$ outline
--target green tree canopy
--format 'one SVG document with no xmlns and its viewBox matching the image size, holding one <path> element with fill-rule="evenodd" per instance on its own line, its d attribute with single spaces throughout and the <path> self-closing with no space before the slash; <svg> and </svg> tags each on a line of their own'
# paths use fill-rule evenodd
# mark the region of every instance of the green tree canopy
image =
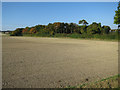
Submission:
<svg viewBox="0 0 120 90">
<path fill-rule="evenodd" d="M 96 33 L 100 34 L 101 32 L 101 23 L 99 23 L 93 22 L 92 24 L 88 26 L 87 31 L 88 34 L 96 34 Z"/>
<path fill-rule="evenodd" d="M 120 2 L 119 2 L 117 10 L 115 11 L 114 24 L 117 24 L 119 29 L 120 25 Z"/>
<path fill-rule="evenodd" d="M 25 28 L 18 28 L 9 35 L 13 36 L 22 36 L 22 30 Z"/>
<path fill-rule="evenodd" d="M 83 19 L 84 20 L 80 20 L 79 23 L 80 24 L 87 25 L 89 23 L 87 21 Z"/>
<path fill-rule="evenodd" d="M 104 34 L 108 34 L 111 28 L 108 26 L 103 26 L 102 28 L 102 32 L 100 33 Z"/>
</svg>

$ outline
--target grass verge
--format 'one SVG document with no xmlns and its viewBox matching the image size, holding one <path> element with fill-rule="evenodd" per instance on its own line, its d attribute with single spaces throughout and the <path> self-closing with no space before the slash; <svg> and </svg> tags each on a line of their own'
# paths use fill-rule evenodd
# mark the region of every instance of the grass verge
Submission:
<svg viewBox="0 0 120 90">
<path fill-rule="evenodd" d="M 120 80 L 120 75 L 114 75 L 116 76 L 109 77 L 95 82 L 91 83 L 86 83 L 78 86 L 68 87 L 66 88 L 119 88 L 120 89 L 119 85 L 117 84 L 119 83 L 118 80 Z"/>
<path fill-rule="evenodd" d="M 58 38 L 69 38 L 78 39 L 82 39 L 86 40 L 84 39 L 89 40 L 98 40 L 111 41 L 118 41 L 118 40 L 120 37 L 118 34 L 114 33 L 101 35 L 99 34 L 90 35 L 86 34 L 79 34 L 75 33 L 71 34 L 62 34 L 58 33 L 54 35 L 44 34 L 23 34 L 23 36 L 28 37 L 48 37 L 55 38 L 53 37 Z"/>
</svg>

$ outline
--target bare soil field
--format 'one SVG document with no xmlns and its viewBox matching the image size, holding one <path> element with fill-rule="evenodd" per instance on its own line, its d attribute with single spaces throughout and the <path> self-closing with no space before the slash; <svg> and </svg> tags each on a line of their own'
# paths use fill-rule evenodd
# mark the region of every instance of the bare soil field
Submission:
<svg viewBox="0 0 120 90">
<path fill-rule="evenodd" d="M 52 38 L 22 37 L 5 37 L 5 35 L 2 39 L 2 71 L 2 78 L 3 88 L 60 88 L 65 87 L 76 86 L 88 82 L 86 83 L 91 82 L 105 78 L 118 74 L 118 42 L 104 41 L 87 40 L 59 38 Z"/>
</svg>

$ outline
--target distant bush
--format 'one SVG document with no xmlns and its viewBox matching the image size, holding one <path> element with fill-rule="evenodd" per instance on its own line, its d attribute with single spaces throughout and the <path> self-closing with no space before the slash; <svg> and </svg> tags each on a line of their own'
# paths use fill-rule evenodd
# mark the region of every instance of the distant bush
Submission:
<svg viewBox="0 0 120 90">
<path fill-rule="evenodd" d="M 17 28 L 16 30 L 10 33 L 10 36 L 22 36 L 23 35 L 22 32 L 23 28 Z"/>
</svg>

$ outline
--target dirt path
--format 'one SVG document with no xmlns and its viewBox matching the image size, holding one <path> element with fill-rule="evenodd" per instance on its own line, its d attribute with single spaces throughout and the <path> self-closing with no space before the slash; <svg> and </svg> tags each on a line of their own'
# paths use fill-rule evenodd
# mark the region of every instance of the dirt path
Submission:
<svg viewBox="0 0 120 90">
<path fill-rule="evenodd" d="M 117 74 L 118 72 L 118 42 L 100 41 L 71 39 L 51 38 L 45 38 L 25 37 L 3 37 L 3 87 L 6 88 L 10 88 L 14 87 L 19 88 L 49 88 L 62 87 L 79 85 L 88 82 L 94 81 Z"/>
</svg>

